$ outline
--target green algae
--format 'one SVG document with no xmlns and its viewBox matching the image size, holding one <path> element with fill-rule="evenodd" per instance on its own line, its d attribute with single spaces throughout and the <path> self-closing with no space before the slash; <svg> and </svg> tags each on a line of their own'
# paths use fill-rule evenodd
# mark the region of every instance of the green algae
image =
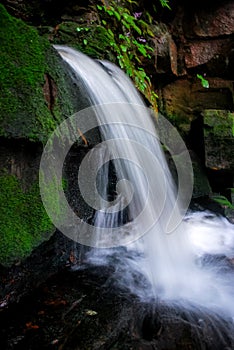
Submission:
<svg viewBox="0 0 234 350">
<path fill-rule="evenodd" d="M 47 215 L 45 210 L 42 205 L 40 196 L 38 183 L 36 182 L 30 186 L 27 190 L 23 190 L 20 182 L 15 175 L 3 174 L 0 177 L 0 231 L 1 235 L 0 246 L 0 264 L 7 266 L 28 256 L 35 247 L 45 240 L 49 238 L 54 231 L 54 227 Z"/>
<path fill-rule="evenodd" d="M 21 20 L 15 18 L 8 14 L 5 8 L 0 3 L 0 41 L 1 45 L 0 66 L 0 136 L 18 138 L 25 138 L 34 141 L 40 141 L 45 143 L 49 136 L 63 119 L 70 116 L 77 111 L 74 105 L 74 98 L 72 98 L 71 88 L 66 80 L 65 66 L 56 51 L 45 38 L 40 37 L 36 29 L 26 24 Z"/>
</svg>

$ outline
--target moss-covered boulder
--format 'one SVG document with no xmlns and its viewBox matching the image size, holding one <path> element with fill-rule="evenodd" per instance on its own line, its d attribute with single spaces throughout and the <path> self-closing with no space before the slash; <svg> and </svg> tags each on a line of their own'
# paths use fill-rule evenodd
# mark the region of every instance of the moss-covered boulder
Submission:
<svg viewBox="0 0 234 350">
<path fill-rule="evenodd" d="M 0 99 L 0 135 L 5 137 L 26 138 L 35 141 L 40 141 L 45 142 L 50 134 L 55 128 L 58 122 L 76 112 L 79 107 L 79 102 L 76 98 L 68 83 L 69 79 L 65 71 L 64 65 L 61 60 L 56 51 L 47 40 L 39 36 L 36 29 L 27 25 L 21 20 L 11 17 L 2 5 L 0 5 L 0 39 L 1 45 L 0 68 L 0 84 L 1 88 Z"/>
<path fill-rule="evenodd" d="M 13 175 L 8 174 L 0 176 L 0 233 L 1 237 L 0 248 L 0 263 L 4 265 L 8 265 L 25 257 L 31 253 L 32 249 L 44 240 L 49 238 L 54 229 L 53 225 L 49 219 L 41 203 L 39 189 L 36 182 L 26 191 L 23 190 L 19 179 Z"/>
<path fill-rule="evenodd" d="M 97 24 L 96 22 L 92 24 L 84 22 L 84 24 L 81 19 L 79 22 L 65 21 L 60 24 L 54 29 L 52 31 L 47 28 L 43 28 L 40 30 L 43 35 L 50 40 L 54 44 L 66 45 L 74 48 L 82 52 L 95 59 L 107 59 L 115 62 L 116 58 L 111 49 L 110 41 L 107 30 L 102 26 Z"/>
<path fill-rule="evenodd" d="M 208 109 L 203 111 L 202 114 L 204 121 L 204 135 L 205 157 L 205 162 L 207 167 L 212 169 L 219 170 L 232 170 L 233 172 L 234 166 L 233 150 L 234 148 L 234 114 L 227 110 Z"/>
<path fill-rule="evenodd" d="M 89 105 L 84 93 L 76 89 L 65 64 L 61 59 L 57 52 L 47 40 L 39 35 L 36 29 L 9 15 L 4 6 L 0 4 L 0 41 L 1 45 L 0 66 L 0 264 L 8 266 L 25 258 L 39 244 L 50 237 L 55 228 L 49 219 L 41 202 L 38 180 L 39 166 L 42 149 L 49 136 L 59 123 L 79 110 Z"/>
</svg>

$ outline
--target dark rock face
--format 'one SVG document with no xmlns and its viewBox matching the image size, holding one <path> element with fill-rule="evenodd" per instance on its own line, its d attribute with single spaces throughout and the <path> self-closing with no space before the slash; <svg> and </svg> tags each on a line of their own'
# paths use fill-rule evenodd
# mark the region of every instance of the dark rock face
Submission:
<svg viewBox="0 0 234 350">
<path fill-rule="evenodd" d="M 190 26 L 188 25 L 189 21 L 185 24 L 185 28 L 186 36 L 192 38 L 196 37 L 205 38 L 212 38 L 227 35 L 232 35 L 234 31 L 234 5 L 232 1 L 225 1 L 218 4 L 214 2 L 212 4 L 212 9 L 204 4 L 203 4 L 194 10 L 192 4 L 192 10 L 189 14 Z"/>
<path fill-rule="evenodd" d="M 41 153 L 42 153 L 42 147 L 43 147 L 41 143 L 33 143 L 26 139 L 8 139 L 2 137 L 0 140 L 0 168 L 3 169 L 7 173 L 15 176 L 21 180 L 22 186 L 25 190 L 30 184 L 33 184 L 37 179 Z"/>
<path fill-rule="evenodd" d="M 221 65 L 223 62 L 223 68 L 224 72 L 228 69 L 229 63 L 229 59 L 227 59 L 231 50 L 233 43 L 231 39 L 227 38 L 228 39 L 214 39 L 207 42 L 203 41 L 195 41 L 190 44 L 186 47 L 185 58 L 185 64 L 187 69 L 193 68 L 207 63 L 213 61 L 213 65 Z"/>
<path fill-rule="evenodd" d="M 206 167 L 217 170 L 234 170 L 234 161 L 233 157 L 234 141 L 233 132 L 234 118 L 234 114 L 226 111 L 213 109 L 211 110 L 204 110 L 202 114 L 204 119 L 204 128 L 205 153 L 205 157 Z"/>
<path fill-rule="evenodd" d="M 182 78 L 165 86 L 162 93 L 165 112 L 170 119 L 178 120 L 179 127 L 183 129 L 183 121 L 187 128 L 187 132 L 190 128 L 190 122 L 205 109 L 214 109 L 232 110 L 233 106 L 232 96 L 233 92 L 232 83 L 219 78 L 209 78 L 209 91 L 201 86 L 200 82 L 196 78 L 185 79 L 187 78 Z"/>
<path fill-rule="evenodd" d="M 24 296 L 37 287 L 48 278 L 56 273 L 66 265 L 71 263 L 74 247 L 74 243 L 66 238 L 63 234 L 56 232 L 50 239 L 43 243 L 37 248 L 33 252 L 30 257 L 26 258 L 23 262 L 15 264 L 10 267 L 4 267 L 0 265 L 1 284 L 0 285 L 0 309 L 7 307 L 13 303 L 17 303 Z"/>
<path fill-rule="evenodd" d="M 204 349 L 208 350 L 232 348 L 232 328 L 226 320 L 206 310 L 197 310 L 193 307 L 189 311 L 173 302 L 168 304 L 160 300 L 148 302 L 139 301 L 134 295 L 130 295 L 125 291 L 114 288 L 107 280 L 111 273 L 111 268 L 85 266 L 87 267 L 73 272 L 67 268 L 48 280 L 28 295 L 22 299 L 20 303 L 11 305 L 8 309 L 0 311 L 0 334 L 2 350 L 19 349 L 61 349 L 66 350 L 103 349 L 146 349 L 173 350 Z"/>
<path fill-rule="evenodd" d="M 229 1 L 202 2 L 198 1 L 188 4 L 178 1 L 178 6 L 173 9 L 174 17 L 170 22 L 166 22 L 168 29 L 167 37 L 174 42 L 172 51 L 168 50 L 167 58 L 169 63 L 164 71 L 159 69 L 159 106 L 162 113 L 179 129 L 189 148 L 196 152 L 202 162 L 202 166 L 209 179 L 213 191 L 227 195 L 230 199 L 230 192 L 226 190 L 228 186 L 233 187 L 233 143 L 233 120 L 231 114 L 234 109 L 234 100 L 233 83 L 234 77 L 233 64 L 234 60 L 233 43 L 233 27 L 234 9 L 233 2 Z M 208 109 L 213 116 L 212 123 L 222 130 L 226 129 L 229 136 L 225 133 L 216 133 L 205 115 Z M 221 179 L 223 175 L 223 184 L 216 187 L 216 177 Z M 197 76 L 202 76 L 207 82 L 206 88 Z M 227 116 L 220 119 L 219 114 Z M 218 174 L 221 169 L 226 173 Z M 168 67 L 172 66 L 172 61 L 174 69 L 169 68 L 168 75 Z M 169 48 L 169 40 L 165 45 Z"/>
</svg>

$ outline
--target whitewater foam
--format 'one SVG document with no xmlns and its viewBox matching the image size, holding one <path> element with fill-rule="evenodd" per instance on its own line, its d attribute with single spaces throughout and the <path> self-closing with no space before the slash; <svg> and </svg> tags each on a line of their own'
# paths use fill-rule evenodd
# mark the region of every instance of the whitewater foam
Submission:
<svg viewBox="0 0 234 350">
<path fill-rule="evenodd" d="M 97 106 L 97 118 L 101 123 L 106 122 L 100 128 L 103 140 L 118 140 L 114 144 L 106 143 L 111 159 L 115 159 L 116 176 L 119 181 L 125 179 L 133 186 L 126 193 L 120 188 L 119 193 L 126 202 L 124 208 L 128 208 L 129 223 L 123 225 L 125 232 L 132 231 L 137 239 L 123 248 L 114 247 L 107 249 L 92 249 L 86 256 L 89 262 L 96 264 L 114 264 L 115 270 L 115 278 L 120 286 L 124 286 L 144 300 L 149 300 L 158 298 L 199 310 L 203 307 L 223 315 L 234 316 L 234 293 L 233 270 L 234 246 L 234 232 L 233 227 L 226 219 L 216 216 L 209 212 L 188 213 L 184 220 L 177 220 L 181 215 L 181 204 L 177 197 L 176 190 L 156 133 L 154 123 L 142 100 L 130 80 L 119 68 L 108 62 L 96 62 L 76 50 L 63 46 L 55 46 L 59 53 L 83 82 L 87 90 L 91 103 Z M 117 200 L 115 204 L 104 210 L 97 210 L 95 216 L 96 233 L 95 240 L 102 236 L 97 233 L 101 226 L 109 227 L 111 237 L 112 226 L 119 226 L 119 233 L 121 237 L 121 220 L 119 215 L 117 220 L 115 214 L 123 209 L 123 203 Z M 170 234 L 166 229 L 173 212 L 177 222 Z M 107 186 L 108 174 L 101 176 L 101 187 Z M 106 162 L 106 158 L 99 157 L 102 165 Z M 108 212 L 112 215 L 110 221 L 110 216 L 104 215 Z M 95 246 L 103 246 L 96 241 Z M 111 113 L 108 104 L 112 104 Z M 101 238 L 108 240 L 108 235 Z M 129 123 L 136 127 L 128 127 Z"/>
</svg>

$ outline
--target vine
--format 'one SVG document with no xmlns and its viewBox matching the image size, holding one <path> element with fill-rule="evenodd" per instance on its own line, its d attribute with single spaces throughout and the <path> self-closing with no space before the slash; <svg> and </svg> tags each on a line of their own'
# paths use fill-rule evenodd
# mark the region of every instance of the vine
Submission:
<svg viewBox="0 0 234 350">
<path fill-rule="evenodd" d="M 104 28 L 108 39 L 111 50 L 115 55 L 119 66 L 124 69 L 127 75 L 131 78 L 138 89 L 147 99 L 154 110 L 157 111 L 157 94 L 153 89 L 150 77 L 145 70 L 144 64 L 147 59 L 151 59 L 151 56 L 154 50 L 150 43 L 150 37 L 155 37 L 150 27 L 153 18 L 147 13 L 145 14 L 148 19 L 144 20 L 142 11 L 136 12 L 139 8 L 137 2 L 130 0 L 119 2 L 115 2 L 111 0 L 108 3 L 103 1 L 101 5 L 96 5 L 96 9 L 99 17 L 99 25 Z M 168 0 L 160 0 L 161 6 L 169 8 Z M 131 8 L 135 7 L 136 11 Z M 115 31 L 111 30 L 115 27 Z"/>
</svg>

